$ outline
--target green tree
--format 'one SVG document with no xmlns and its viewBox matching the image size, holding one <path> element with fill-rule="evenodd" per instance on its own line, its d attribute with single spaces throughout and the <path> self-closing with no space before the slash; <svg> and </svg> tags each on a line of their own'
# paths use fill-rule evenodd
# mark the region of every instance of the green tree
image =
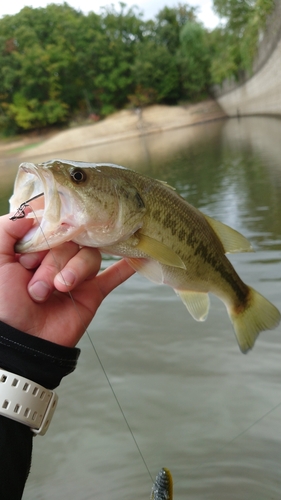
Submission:
<svg viewBox="0 0 281 500">
<path fill-rule="evenodd" d="M 179 78 L 178 69 L 175 57 L 173 56 L 165 45 L 161 45 L 153 40 L 147 40 L 139 44 L 134 64 L 132 68 L 132 74 L 137 91 L 139 95 L 139 105 L 143 104 L 149 104 L 152 102 L 176 102 L 179 97 Z"/>
<path fill-rule="evenodd" d="M 274 0 L 214 0 L 214 8 L 217 14 L 223 18 L 224 22 L 224 26 L 217 29 L 211 34 L 211 44 L 213 49 L 211 69 L 212 79 L 214 83 L 220 83 L 226 78 L 232 77 L 238 79 L 240 75 L 246 71 L 250 72 L 254 58 L 257 52 L 259 37 L 265 25 L 267 17 L 272 11 L 274 6 Z"/>
<path fill-rule="evenodd" d="M 86 15 L 65 4 L 60 5 L 50 4 L 45 8 L 24 7 L 18 14 L 0 19 L 0 128 L 7 133 L 67 123 L 72 117 L 85 116 L 93 112 L 104 116 L 127 105 L 129 101 L 136 105 L 155 102 L 175 103 L 182 98 L 193 98 L 202 94 L 207 85 L 207 56 L 203 49 L 205 41 L 202 27 L 197 27 L 196 8 L 183 3 L 172 9 L 167 7 L 161 10 L 154 20 L 144 21 L 138 7 L 128 8 L 122 1 L 118 10 L 111 6 L 104 8 L 99 15 L 92 12 Z"/>
<path fill-rule="evenodd" d="M 196 22 L 196 14 L 197 8 L 184 4 L 179 3 L 177 7 L 172 8 L 168 7 L 164 7 L 157 15 L 155 21 L 150 21 L 144 26 L 143 33 L 143 37 L 137 47 L 135 62 L 133 66 L 133 74 L 135 86 L 135 93 L 129 97 L 133 103 L 146 104 L 153 102 L 157 102 L 176 103 L 182 97 L 181 92 L 183 89 L 181 86 L 181 66 L 177 57 L 177 52 L 181 44 L 180 37 L 181 30 L 187 22 Z"/>
<path fill-rule="evenodd" d="M 173 54 L 175 54 L 180 44 L 180 32 L 183 26 L 189 21 L 196 21 L 196 17 L 197 7 L 190 6 L 187 4 L 183 4 L 179 3 L 178 6 L 173 8 L 165 7 L 160 11 L 156 17 L 155 35 L 160 43 L 166 46 L 169 51 Z"/>
<path fill-rule="evenodd" d="M 177 53 L 177 57 L 180 68 L 182 91 L 184 97 L 189 100 L 194 100 L 206 97 L 210 83 L 210 53 L 208 40 L 206 32 L 202 25 L 198 23 L 189 21 L 182 27 L 180 34 L 180 46 Z"/>
<path fill-rule="evenodd" d="M 227 79 L 233 78 L 238 78 L 241 67 L 241 56 L 239 44 L 237 43 L 233 34 L 226 31 L 225 28 L 218 27 L 208 35 L 210 51 L 210 76 L 212 84 L 219 84 Z"/>
<path fill-rule="evenodd" d="M 256 0 L 213 0 L 213 4 L 215 12 L 221 17 L 227 20 L 227 25 L 229 30 L 233 32 L 242 36 L 246 26 L 252 14 L 256 4 Z"/>
<path fill-rule="evenodd" d="M 66 67 L 68 71 L 67 79 L 76 74 L 75 59 L 70 42 L 66 43 L 66 36 L 67 26 L 75 26 L 74 20 L 81 15 L 65 4 L 61 6 L 51 5 L 44 9 L 33 9 L 26 7 L 18 14 L 14 16 L 5 16 L 0 22 L 1 33 L 0 46 L 0 92 L 1 106 L 5 113 L 5 127 L 29 129 L 50 124 L 64 122 L 68 116 L 69 103 L 64 83 Z"/>
<path fill-rule="evenodd" d="M 90 93 L 101 114 L 106 115 L 125 105 L 127 101 L 127 97 L 133 89 L 134 85 L 132 73 L 132 66 L 134 62 L 136 45 L 142 38 L 142 34 L 143 22 L 139 13 L 137 15 L 135 7 L 127 9 L 124 3 L 120 3 L 120 12 L 118 12 L 112 7 L 104 8 L 100 19 L 101 25 L 99 36 L 95 38 L 90 46 L 90 51 L 95 62 L 94 76 Z"/>
</svg>

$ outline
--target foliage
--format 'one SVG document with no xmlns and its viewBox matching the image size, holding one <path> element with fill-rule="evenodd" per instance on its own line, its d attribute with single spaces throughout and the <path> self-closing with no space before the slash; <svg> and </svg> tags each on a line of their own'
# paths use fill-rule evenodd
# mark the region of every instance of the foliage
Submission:
<svg viewBox="0 0 281 500">
<path fill-rule="evenodd" d="M 177 55 L 181 71 L 181 83 L 184 95 L 190 100 L 200 99 L 201 95 L 206 95 L 210 81 L 210 53 L 208 39 L 206 32 L 200 24 L 189 21 L 182 27 L 180 34 L 180 46 L 178 50 Z"/>
<path fill-rule="evenodd" d="M 264 28 L 267 17 L 272 11 L 274 6 L 274 0 L 213 0 L 215 12 L 226 21 L 224 27 L 217 28 L 211 35 L 211 45 L 213 49 L 211 68 L 211 76 L 214 83 L 220 83 L 226 78 L 233 77 L 238 79 L 241 72 L 247 71 L 251 71 L 252 64 L 257 51 L 259 36 Z"/>
<path fill-rule="evenodd" d="M 168 102 L 177 100 L 178 96 L 178 81 L 179 83 L 178 71 L 175 59 L 168 49 L 165 45 L 161 45 L 152 40 L 147 40 L 138 46 L 134 64 L 132 68 L 132 75 L 136 84 L 138 89 L 138 93 L 149 95 L 154 100 L 146 103 L 147 104 L 153 102 Z"/>
<path fill-rule="evenodd" d="M 26 7 L 18 14 L 14 16 L 5 16 L 0 22 L 1 29 L 0 48 L 0 100 L 2 108 L 6 115 L 6 120 L 11 128 L 28 129 L 63 122 L 68 118 L 68 110 L 71 105 L 67 83 L 75 72 L 76 63 L 74 49 L 71 45 L 71 37 L 74 43 L 77 30 L 77 23 L 82 16 L 65 4 L 62 6 L 49 5 L 46 9 L 33 9 Z"/>
<path fill-rule="evenodd" d="M 132 73 L 137 92 L 137 100 L 130 94 L 129 99 L 131 103 L 138 102 L 140 106 L 158 102 L 175 103 L 184 96 L 181 95 L 181 68 L 177 56 L 177 52 L 181 45 L 181 30 L 188 21 L 197 24 L 196 15 L 196 8 L 183 4 L 179 4 L 174 8 L 165 7 L 157 14 L 155 22 L 149 22 L 144 30 L 142 40 L 137 44 L 134 64 L 132 68 Z"/>
<path fill-rule="evenodd" d="M 210 67 L 211 79 L 214 84 L 218 84 L 225 80 L 234 77 L 238 77 L 241 64 L 241 60 L 240 47 L 234 35 L 226 31 L 225 28 L 218 27 L 209 35 L 209 39 L 211 56 L 211 62 Z"/>
<path fill-rule="evenodd" d="M 185 4 L 178 4 L 177 8 L 164 7 L 159 13 L 156 17 L 156 27 L 155 31 L 157 40 L 162 44 L 167 47 L 171 54 L 175 54 L 180 44 L 180 32 L 182 28 L 187 22 L 191 22 L 196 23 L 196 15 L 197 7 L 191 7 Z"/>
<path fill-rule="evenodd" d="M 219 28 L 210 33 L 199 23 L 196 16 L 197 8 L 181 3 L 172 8 L 164 7 L 153 20 L 144 21 L 138 7 L 129 8 L 121 2 L 118 11 L 112 6 L 103 8 L 100 14 L 90 13 L 86 15 L 65 3 L 61 5 L 50 4 L 45 8 L 24 7 L 17 15 L 0 18 L 0 131 L 6 134 L 67 123 L 77 116 L 84 117 L 96 115 L 103 116 L 128 105 L 143 106 L 154 102 L 176 104 L 180 101 L 199 99 L 208 94 L 208 89 L 213 82 L 220 82 L 228 76 L 238 74 L 241 68 L 247 66 L 254 52 L 254 42 L 273 0 L 214 0 L 217 12 L 228 19 L 225 27 Z"/>
<path fill-rule="evenodd" d="M 74 116 L 96 114 L 104 116 L 130 103 L 170 102 L 175 104 L 179 98 L 180 80 L 175 54 L 180 44 L 179 33 L 186 20 L 196 21 L 194 8 L 181 4 L 173 9 L 165 8 L 160 12 L 155 21 L 143 21 L 141 13 L 135 8 L 128 8 L 122 2 L 118 11 L 112 6 L 103 8 L 100 16 L 92 12 L 87 15 L 77 11 L 65 3 L 61 5 L 50 4 L 45 8 L 34 9 L 26 6 L 15 16 L 5 16 L 0 21 L 0 128 L 6 132 L 15 132 L 66 123 Z"/>
</svg>

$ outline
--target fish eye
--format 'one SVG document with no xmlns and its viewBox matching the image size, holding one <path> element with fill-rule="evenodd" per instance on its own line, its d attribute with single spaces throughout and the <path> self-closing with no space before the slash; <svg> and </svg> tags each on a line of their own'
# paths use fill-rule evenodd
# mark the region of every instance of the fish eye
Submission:
<svg viewBox="0 0 281 500">
<path fill-rule="evenodd" d="M 72 170 L 70 174 L 71 177 L 74 182 L 78 184 L 83 182 L 86 181 L 87 175 L 86 177 L 86 173 L 81 169 L 77 168 L 73 170 Z"/>
</svg>

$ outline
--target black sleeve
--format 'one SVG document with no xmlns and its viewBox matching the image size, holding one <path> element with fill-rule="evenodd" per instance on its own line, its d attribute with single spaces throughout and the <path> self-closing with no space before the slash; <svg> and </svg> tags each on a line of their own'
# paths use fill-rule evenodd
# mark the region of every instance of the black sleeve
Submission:
<svg viewBox="0 0 281 500">
<path fill-rule="evenodd" d="M 49 389 L 53 389 L 59 385 L 62 378 L 74 370 L 80 353 L 79 349 L 65 347 L 24 333 L 0 321 L 0 367 L 10 372 L 15 373 L 31 380 Z M 29 427 L 0 415 L 0 500 L 18 500 L 22 498 L 23 490 L 31 465 L 32 442 L 33 434 Z"/>
</svg>

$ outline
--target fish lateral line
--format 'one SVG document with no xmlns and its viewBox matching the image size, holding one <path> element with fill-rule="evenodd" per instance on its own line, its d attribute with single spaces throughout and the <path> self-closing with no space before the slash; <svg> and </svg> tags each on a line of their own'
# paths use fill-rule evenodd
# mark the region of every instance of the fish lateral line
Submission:
<svg viewBox="0 0 281 500">
<path fill-rule="evenodd" d="M 22 203 L 20 205 L 13 216 L 12 215 L 9 219 L 13 221 L 26 217 L 25 210 L 29 205 L 29 201 L 30 202 L 44 195 L 43 191 L 42 193 L 36 195 Z"/>
</svg>

